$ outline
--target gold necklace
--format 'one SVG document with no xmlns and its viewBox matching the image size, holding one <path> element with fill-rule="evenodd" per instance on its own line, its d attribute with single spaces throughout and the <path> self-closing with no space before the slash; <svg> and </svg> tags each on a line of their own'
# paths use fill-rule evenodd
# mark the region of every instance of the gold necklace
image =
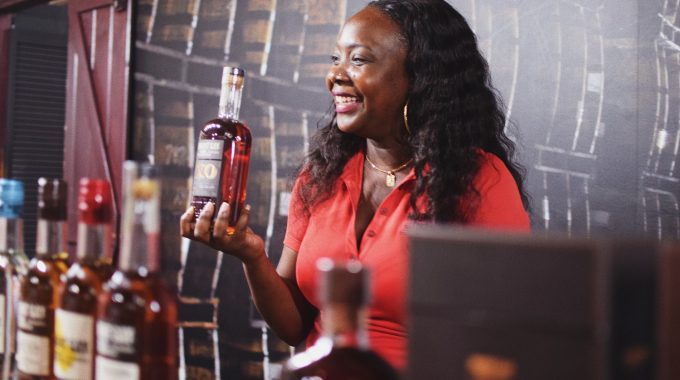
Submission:
<svg viewBox="0 0 680 380">
<path fill-rule="evenodd" d="M 396 177 L 395 173 L 403 169 L 413 161 L 413 157 L 404 163 L 395 168 L 387 170 L 378 167 L 369 159 L 367 155 L 364 156 L 366 160 L 372 168 L 382 173 L 386 174 L 385 183 L 387 187 L 394 187 L 396 183 Z"/>
</svg>

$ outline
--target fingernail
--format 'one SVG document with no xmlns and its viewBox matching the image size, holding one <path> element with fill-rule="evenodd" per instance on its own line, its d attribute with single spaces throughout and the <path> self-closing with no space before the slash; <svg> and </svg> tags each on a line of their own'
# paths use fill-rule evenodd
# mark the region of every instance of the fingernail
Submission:
<svg viewBox="0 0 680 380">
<path fill-rule="evenodd" d="M 203 208 L 201 212 L 201 213 L 205 213 L 210 211 L 211 213 L 214 209 L 214 203 L 212 202 L 208 202 Z"/>
<path fill-rule="evenodd" d="M 218 212 L 221 213 L 225 213 L 227 210 L 227 204 L 226 202 L 222 202 L 222 203 L 220 207 Z"/>
<path fill-rule="evenodd" d="M 248 204 L 246 205 L 245 205 L 244 209 L 249 212 L 251 210 L 251 206 L 252 205 Z"/>
</svg>

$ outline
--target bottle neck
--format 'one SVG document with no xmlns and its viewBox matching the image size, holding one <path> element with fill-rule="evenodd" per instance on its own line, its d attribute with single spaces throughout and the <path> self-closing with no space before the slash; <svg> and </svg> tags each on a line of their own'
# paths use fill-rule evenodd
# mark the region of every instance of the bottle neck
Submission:
<svg viewBox="0 0 680 380">
<path fill-rule="evenodd" d="M 124 241 L 121 247 L 121 253 L 119 263 L 119 269 L 123 271 L 143 271 L 152 273 L 160 271 L 160 255 L 159 236 L 158 232 L 148 231 L 143 223 L 134 223 L 131 228 L 126 229 L 125 233 L 129 234 L 129 238 Z"/>
<path fill-rule="evenodd" d="M 334 346 L 341 347 L 354 347 L 366 350 L 369 346 L 365 323 L 366 308 L 359 305 L 344 304 L 338 303 L 332 303 L 324 306 L 321 312 L 322 335 L 326 339 L 331 340 Z"/>
<path fill-rule="evenodd" d="M 67 241 L 67 227 L 65 221 L 59 221 L 43 219 L 38 219 L 37 223 L 36 240 L 36 255 L 40 257 L 51 257 L 67 251 L 66 247 Z"/>
<path fill-rule="evenodd" d="M 9 254 L 7 255 L 23 254 L 24 247 L 23 240 L 23 220 L 19 218 L 13 219 L 9 219 L 4 217 L 0 217 L 0 253 Z"/>
<path fill-rule="evenodd" d="M 126 206 L 121 228 L 122 240 L 119 264 L 119 269 L 125 272 L 132 271 L 143 271 L 152 273 L 160 271 L 160 222 L 159 199 L 155 198 L 149 199 L 133 199 L 130 197 L 125 202 L 132 202 Z"/>
<path fill-rule="evenodd" d="M 219 118 L 224 119 L 238 120 L 242 96 L 242 87 L 232 82 L 228 82 L 222 85 L 219 103 L 219 110 L 218 114 Z"/>
<path fill-rule="evenodd" d="M 81 222 L 78 225 L 78 241 L 77 256 L 78 260 L 89 259 L 112 258 L 112 232 L 110 224 L 89 224 Z"/>
</svg>

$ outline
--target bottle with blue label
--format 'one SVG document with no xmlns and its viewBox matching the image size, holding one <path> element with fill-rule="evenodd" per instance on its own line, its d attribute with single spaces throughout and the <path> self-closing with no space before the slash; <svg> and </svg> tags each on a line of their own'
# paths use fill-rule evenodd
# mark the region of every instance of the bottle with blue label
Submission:
<svg viewBox="0 0 680 380">
<path fill-rule="evenodd" d="M 23 236 L 23 223 L 22 216 L 24 201 L 24 187 L 22 182 L 11 179 L 0 178 L 0 354 L 2 370 L 2 379 L 7 379 L 13 371 L 15 346 L 14 337 L 15 325 L 14 308 L 19 274 L 26 269 L 28 261 L 24 251 Z"/>
</svg>

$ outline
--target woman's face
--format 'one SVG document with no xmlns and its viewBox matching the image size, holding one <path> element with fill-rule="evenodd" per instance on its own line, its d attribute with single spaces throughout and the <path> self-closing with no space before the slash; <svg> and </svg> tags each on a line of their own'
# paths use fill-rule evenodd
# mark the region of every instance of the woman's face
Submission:
<svg viewBox="0 0 680 380">
<path fill-rule="evenodd" d="M 404 44 L 399 38 L 399 28 L 389 17 L 375 8 L 367 7 L 356 14 L 343 26 L 337 41 L 335 52 L 332 57 L 332 64 L 326 79 L 326 85 L 333 94 L 337 117 L 337 123 L 341 131 L 373 139 L 397 138 L 404 132 L 403 109 L 407 99 L 408 79 L 405 66 L 406 50 Z"/>
</svg>

